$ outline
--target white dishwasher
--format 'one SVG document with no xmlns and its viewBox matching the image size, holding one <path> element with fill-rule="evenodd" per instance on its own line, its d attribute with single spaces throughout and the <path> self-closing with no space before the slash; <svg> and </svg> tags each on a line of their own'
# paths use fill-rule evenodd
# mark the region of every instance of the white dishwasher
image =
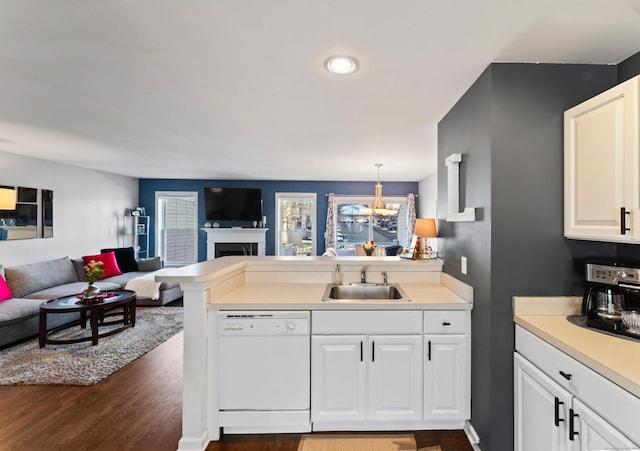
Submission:
<svg viewBox="0 0 640 451">
<path fill-rule="evenodd" d="M 310 421 L 310 311 L 221 311 L 219 315 L 219 406 L 220 424 L 226 433 L 293 432 L 309 432 L 311 428 Z"/>
</svg>

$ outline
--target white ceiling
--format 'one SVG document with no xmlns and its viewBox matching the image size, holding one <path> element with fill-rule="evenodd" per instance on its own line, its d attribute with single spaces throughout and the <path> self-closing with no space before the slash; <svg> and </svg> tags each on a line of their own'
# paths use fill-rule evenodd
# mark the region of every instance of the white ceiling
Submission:
<svg viewBox="0 0 640 451">
<path fill-rule="evenodd" d="M 377 173 L 374 164 L 380 161 L 382 181 L 419 181 L 436 170 L 437 123 L 488 65 L 493 61 L 615 64 L 640 51 L 640 0 L 123 0 L 0 0 L 0 150 L 141 178 L 319 180 L 375 180 Z M 333 76 L 322 67 L 326 56 L 345 53 L 357 57 L 361 70 L 350 76 Z"/>
</svg>

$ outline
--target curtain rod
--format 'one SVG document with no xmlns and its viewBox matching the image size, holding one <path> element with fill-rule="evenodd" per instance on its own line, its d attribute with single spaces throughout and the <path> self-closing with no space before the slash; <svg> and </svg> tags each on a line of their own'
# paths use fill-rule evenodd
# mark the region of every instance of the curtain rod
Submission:
<svg viewBox="0 0 640 451">
<path fill-rule="evenodd" d="M 374 197 L 374 195 L 369 193 L 367 194 L 336 194 L 334 193 L 335 196 L 346 197 Z M 391 195 L 387 196 L 382 196 L 385 197 L 395 197 L 404 196 L 402 195 Z M 406 194 L 414 194 L 415 197 L 419 197 L 419 194 L 409 193 Z M 328 197 L 329 193 L 328 193 L 324 195 L 326 196 L 324 197 Z"/>
</svg>

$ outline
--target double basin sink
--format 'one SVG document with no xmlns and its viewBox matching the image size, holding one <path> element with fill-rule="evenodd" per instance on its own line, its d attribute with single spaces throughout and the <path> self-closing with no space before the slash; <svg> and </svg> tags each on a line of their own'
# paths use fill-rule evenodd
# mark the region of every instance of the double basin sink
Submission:
<svg viewBox="0 0 640 451">
<path fill-rule="evenodd" d="M 410 300 L 399 285 L 392 284 L 362 283 L 351 283 L 353 284 L 339 285 L 328 284 L 321 301 L 325 302 L 410 302 Z"/>
</svg>

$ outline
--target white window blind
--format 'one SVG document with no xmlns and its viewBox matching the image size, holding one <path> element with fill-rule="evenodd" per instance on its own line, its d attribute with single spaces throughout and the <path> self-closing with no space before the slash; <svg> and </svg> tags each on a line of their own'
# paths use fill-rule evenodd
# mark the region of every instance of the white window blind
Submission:
<svg viewBox="0 0 640 451">
<path fill-rule="evenodd" d="M 158 228 L 157 232 L 159 253 L 166 267 L 174 267 L 197 263 L 197 192 L 184 193 L 162 192 L 157 194 Z"/>
</svg>

